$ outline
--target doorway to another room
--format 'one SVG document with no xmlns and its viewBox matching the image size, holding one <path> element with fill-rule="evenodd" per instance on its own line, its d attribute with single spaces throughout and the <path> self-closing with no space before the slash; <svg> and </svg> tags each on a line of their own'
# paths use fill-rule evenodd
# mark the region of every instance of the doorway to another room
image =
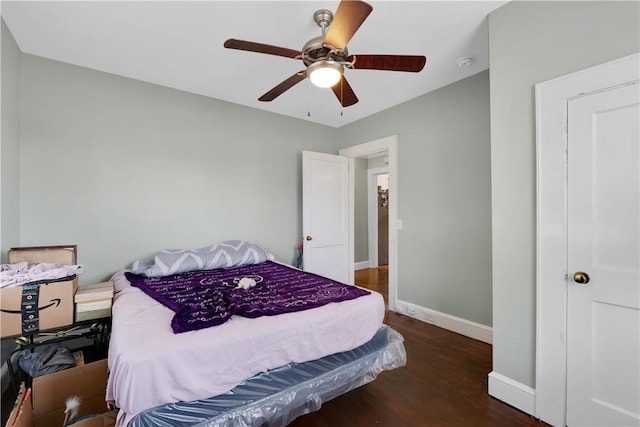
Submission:
<svg viewBox="0 0 640 427">
<path fill-rule="evenodd" d="M 354 272 L 354 284 L 382 293 L 385 300 L 385 306 L 388 306 L 389 223 L 389 179 L 388 156 L 387 151 L 355 159 L 354 196 L 355 255 Z"/>
<path fill-rule="evenodd" d="M 375 271 L 371 272 L 373 276 L 366 286 L 372 286 L 373 280 L 376 279 L 376 286 L 383 286 L 381 293 L 385 298 L 388 310 L 396 311 L 398 271 L 397 273 L 398 231 L 402 229 L 402 222 L 398 217 L 398 199 L 397 195 L 398 157 L 397 138 L 394 134 L 377 140 L 341 149 L 339 155 L 349 158 L 349 227 L 350 231 L 349 248 L 351 259 L 349 272 L 351 276 L 349 283 L 364 283 L 355 279 L 356 272 L 367 277 L 369 272 L 359 272 L 365 269 L 372 269 L 371 261 L 374 257 L 369 256 L 369 249 L 377 249 L 377 245 L 369 245 L 369 221 L 368 170 L 373 168 L 386 166 L 387 170 L 376 174 L 386 173 L 388 177 L 387 205 L 388 221 L 386 236 L 387 240 L 388 266 L 380 268 L 374 263 Z M 377 195 L 374 199 L 377 207 Z"/>
</svg>

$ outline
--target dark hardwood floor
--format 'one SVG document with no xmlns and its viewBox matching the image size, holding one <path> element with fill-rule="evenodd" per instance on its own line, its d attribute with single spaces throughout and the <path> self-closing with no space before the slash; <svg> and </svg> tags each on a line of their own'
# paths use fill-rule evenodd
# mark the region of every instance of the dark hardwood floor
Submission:
<svg viewBox="0 0 640 427">
<path fill-rule="evenodd" d="M 490 345 L 408 317 L 388 311 L 385 318 L 385 323 L 403 335 L 407 356 L 407 365 L 391 371 L 382 372 L 375 381 L 325 403 L 319 411 L 300 417 L 292 423 L 292 427 L 345 427 L 368 426 L 412 427 L 519 426 L 546 426 L 548 425 L 488 395 L 487 390 L 488 375 L 492 368 L 492 350 Z M 378 271 L 359 270 L 356 274 L 356 283 L 361 286 L 386 292 L 386 270 Z"/>
<path fill-rule="evenodd" d="M 380 266 L 382 267 L 364 269 L 355 271 L 354 278 L 355 284 L 378 292 L 382 294 L 384 298 L 386 307 L 388 304 L 388 266 Z"/>
</svg>

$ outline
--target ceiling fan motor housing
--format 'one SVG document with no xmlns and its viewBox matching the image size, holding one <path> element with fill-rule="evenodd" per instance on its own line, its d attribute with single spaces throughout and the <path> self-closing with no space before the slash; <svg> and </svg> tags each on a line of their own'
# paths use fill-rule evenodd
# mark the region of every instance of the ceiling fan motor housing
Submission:
<svg viewBox="0 0 640 427">
<path fill-rule="evenodd" d="M 324 44 L 324 36 L 319 36 L 308 41 L 302 48 L 302 59 L 305 65 L 308 66 L 315 62 L 322 60 L 330 60 L 342 63 L 342 62 L 346 62 L 346 58 L 348 57 L 348 51 L 346 46 L 344 50 L 338 50 L 331 46 Z"/>
</svg>

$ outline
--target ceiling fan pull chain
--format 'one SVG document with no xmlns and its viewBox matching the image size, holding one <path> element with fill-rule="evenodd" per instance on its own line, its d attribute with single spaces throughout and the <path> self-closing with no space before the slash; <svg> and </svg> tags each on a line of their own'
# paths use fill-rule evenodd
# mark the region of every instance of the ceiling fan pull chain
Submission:
<svg viewBox="0 0 640 427">
<path fill-rule="evenodd" d="M 309 83 L 306 85 L 308 86 L 307 95 L 308 106 L 307 110 L 307 117 L 311 117 L 310 107 L 311 93 L 311 87 Z"/>
<path fill-rule="evenodd" d="M 340 83 L 341 97 L 340 101 L 341 109 L 340 115 L 342 118 L 344 110 L 344 109 L 343 86 L 344 88 L 343 81 L 344 83 L 344 78 L 341 78 Z"/>
</svg>

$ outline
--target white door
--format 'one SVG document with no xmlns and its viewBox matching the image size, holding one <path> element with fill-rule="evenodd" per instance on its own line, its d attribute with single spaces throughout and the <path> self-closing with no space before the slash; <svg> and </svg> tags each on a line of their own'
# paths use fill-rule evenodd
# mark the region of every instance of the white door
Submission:
<svg viewBox="0 0 640 427">
<path fill-rule="evenodd" d="M 304 270 L 325 276 L 347 284 L 350 278 L 349 267 L 349 254 L 348 227 L 349 223 L 348 174 L 348 161 L 347 157 L 304 151 L 302 155 L 303 161 L 303 266 Z"/>
<path fill-rule="evenodd" d="M 639 84 L 633 84 L 573 99 L 568 102 L 568 207 L 568 235 L 567 376 L 567 426 L 640 426 L 640 143 Z"/>
</svg>

